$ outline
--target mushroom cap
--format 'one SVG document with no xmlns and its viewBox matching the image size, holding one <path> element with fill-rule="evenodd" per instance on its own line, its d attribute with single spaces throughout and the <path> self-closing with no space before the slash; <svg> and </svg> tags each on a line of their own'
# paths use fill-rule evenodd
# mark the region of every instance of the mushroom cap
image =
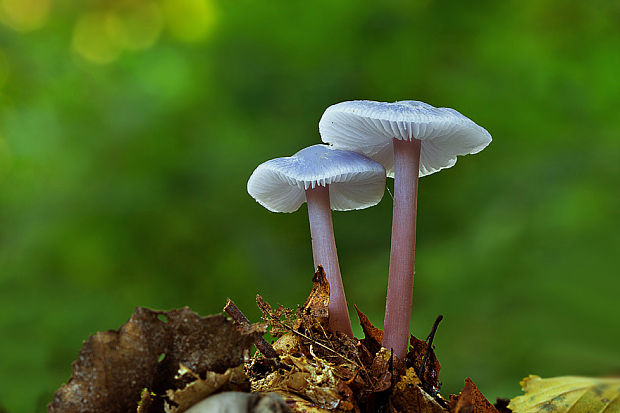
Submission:
<svg viewBox="0 0 620 413">
<path fill-rule="evenodd" d="M 488 131 L 454 109 L 448 108 L 436 108 L 421 101 L 400 101 L 391 103 L 361 100 L 338 103 L 327 108 L 319 123 L 319 129 L 323 142 L 330 143 L 334 148 L 355 151 L 373 159 L 382 164 L 386 169 L 388 176 L 393 177 L 394 169 L 393 148 L 393 138 L 404 140 L 420 139 L 421 143 L 420 165 L 419 176 L 429 175 L 442 169 L 452 167 L 456 162 L 457 155 L 475 154 L 485 148 L 492 140 Z"/>
<path fill-rule="evenodd" d="M 377 204 L 383 196 L 386 176 L 384 166 L 358 153 L 334 149 L 324 144 L 317 144 L 301 150 L 292 156 L 273 159 L 260 164 L 251 175 L 247 184 L 248 193 L 260 204 L 272 212 L 295 212 L 306 200 L 305 189 L 329 185 L 331 210 L 350 210 L 366 208 Z"/>
</svg>

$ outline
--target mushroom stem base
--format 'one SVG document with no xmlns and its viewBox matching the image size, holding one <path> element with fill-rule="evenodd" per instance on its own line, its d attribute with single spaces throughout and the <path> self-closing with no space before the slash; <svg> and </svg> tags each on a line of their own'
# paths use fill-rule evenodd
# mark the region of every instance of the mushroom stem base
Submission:
<svg viewBox="0 0 620 413">
<path fill-rule="evenodd" d="M 332 330 L 341 332 L 353 337 L 346 299 L 341 277 L 333 229 L 329 192 L 329 185 L 306 189 L 306 194 L 315 270 L 320 264 L 323 268 L 330 286 L 330 297 L 328 309 L 329 313 L 329 325 Z"/>
<path fill-rule="evenodd" d="M 393 143 L 394 153 L 394 197 L 391 248 L 389 275 L 384 323 L 384 332 L 382 346 L 393 349 L 395 355 L 403 360 L 406 355 L 409 341 L 410 321 L 411 317 L 415 251 L 417 196 L 421 141 L 416 139 L 409 141 L 394 139 Z"/>
</svg>

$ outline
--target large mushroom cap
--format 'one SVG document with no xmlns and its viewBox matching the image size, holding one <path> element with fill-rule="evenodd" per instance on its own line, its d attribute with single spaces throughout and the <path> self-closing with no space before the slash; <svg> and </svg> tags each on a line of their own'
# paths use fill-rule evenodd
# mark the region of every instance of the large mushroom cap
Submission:
<svg viewBox="0 0 620 413">
<path fill-rule="evenodd" d="M 390 103 L 360 100 L 343 102 L 330 106 L 323 115 L 319 123 L 319 129 L 323 142 L 332 144 L 334 148 L 354 151 L 365 155 L 382 164 L 386 169 L 388 176 L 393 176 L 394 161 L 393 156 L 393 138 L 404 140 L 418 139 L 422 141 L 421 148 L 419 176 L 429 175 L 442 169 L 452 167 L 456 162 L 457 155 L 475 154 L 485 148 L 492 140 L 491 135 L 483 128 L 452 108 L 436 108 L 421 101 L 401 101 Z"/>
<path fill-rule="evenodd" d="M 377 204 L 383 196 L 385 185 L 385 170 L 382 165 L 360 154 L 348 151 L 334 149 L 326 145 L 318 144 L 301 150 L 292 156 L 269 160 L 259 165 L 248 180 L 247 191 L 259 203 L 272 212 L 294 212 L 306 201 L 305 189 L 328 185 L 332 210 L 349 210 L 366 208 Z"/>
</svg>

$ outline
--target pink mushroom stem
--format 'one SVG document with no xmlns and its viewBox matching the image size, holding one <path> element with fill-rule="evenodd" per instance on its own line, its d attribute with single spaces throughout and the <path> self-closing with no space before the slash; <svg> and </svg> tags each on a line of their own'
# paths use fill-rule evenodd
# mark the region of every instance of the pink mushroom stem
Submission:
<svg viewBox="0 0 620 413">
<path fill-rule="evenodd" d="M 306 194 L 315 269 L 320 264 L 323 268 L 330 286 L 330 297 L 328 309 L 329 313 L 329 325 L 332 330 L 344 333 L 350 337 L 353 337 L 346 299 L 342 282 L 338 259 L 332 222 L 329 192 L 329 185 L 306 189 Z"/>
<path fill-rule="evenodd" d="M 394 197 L 390 264 L 384 323 L 383 346 L 393 350 L 397 357 L 404 359 L 407 353 L 412 309 L 412 297 L 414 277 L 414 268 L 416 229 L 417 194 L 421 141 L 412 137 L 411 141 L 393 139 L 394 161 Z"/>
</svg>

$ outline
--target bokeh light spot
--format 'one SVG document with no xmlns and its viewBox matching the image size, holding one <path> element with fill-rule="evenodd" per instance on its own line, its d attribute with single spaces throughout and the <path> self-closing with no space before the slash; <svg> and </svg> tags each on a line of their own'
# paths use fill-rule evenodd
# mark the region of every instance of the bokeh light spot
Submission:
<svg viewBox="0 0 620 413">
<path fill-rule="evenodd" d="M 92 13 L 81 16 L 74 29 L 72 45 L 74 51 L 84 58 L 92 62 L 101 64 L 110 63 L 118 58 L 122 50 L 122 41 L 124 37 L 122 30 L 122 24 L 117 16 L 112 13 Z"/>
<path fill-rule="evenodd" d="M 215 6 L 211 0 L 163 0 L 162 4 L 165 18 L 170 32 L 175 38 L 185 42 L 195 42 L 200 41 L 207 37 L 213 30 L 216 20 L 216 10 Z"/>
<path fill-rule="evenodd" d="M 51 0 L 0 0 L 0 20 L 7 26 L 17 31 L 26 32 L 35 30 L 43 26 L 47 21 L 51 8 Z"/>
</svg>

